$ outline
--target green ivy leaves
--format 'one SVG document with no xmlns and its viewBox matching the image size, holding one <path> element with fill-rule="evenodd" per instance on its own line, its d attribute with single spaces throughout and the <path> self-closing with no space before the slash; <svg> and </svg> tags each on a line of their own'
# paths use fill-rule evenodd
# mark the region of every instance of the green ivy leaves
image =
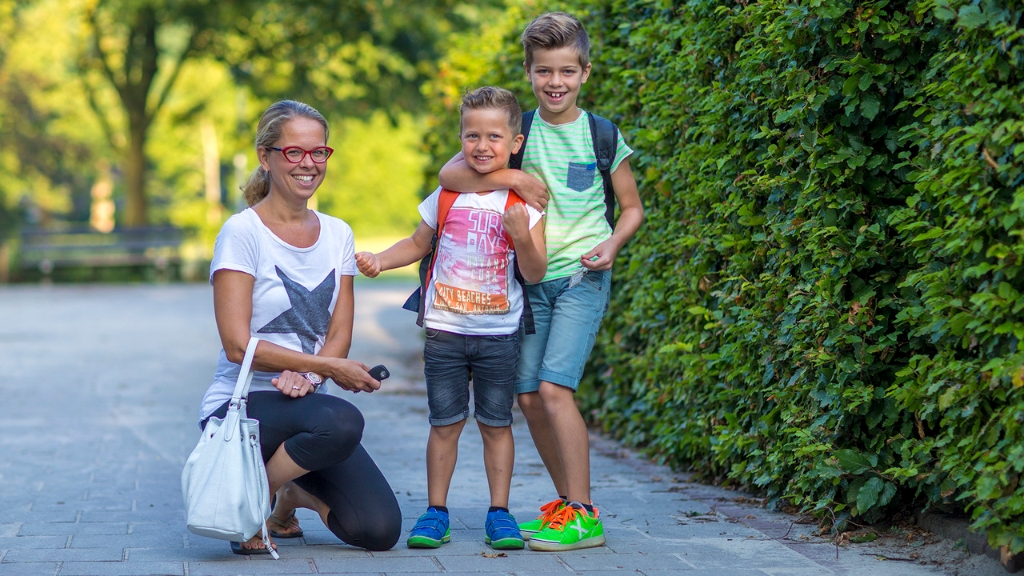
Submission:
<svg viewBox="0 0 1024 576">
<path fill-rule="evenodd" d="M 1018 4 L 996 0 L 869 1 L 861 3 L 699 0 L 669 5 L 639 0 L 576 2 L 598 48 L 594 79 L 584 88 L 597 110 L 616 119 L 638 152 L 632 161 L 648 211 L 648 221 L 617 262 L 612 306 L 593 356 L 583 398 L 588 411 L 607 429 L 661 459 L 717 482 L 757 487 L 770 498 L 818 511 L 822 518 L 874 520 L 905 505 L 963 508 L 973 512 L 976 528 L 987 530 L 993 543 L 1024 551 L 1024 429 L 1024 320 L 1024 28 Z"/>
</svg>

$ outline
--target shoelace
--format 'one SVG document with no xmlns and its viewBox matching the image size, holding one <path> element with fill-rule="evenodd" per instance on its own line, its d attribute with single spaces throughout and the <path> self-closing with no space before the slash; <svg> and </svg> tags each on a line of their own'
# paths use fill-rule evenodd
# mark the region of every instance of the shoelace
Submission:
<svg viewBox="0 0 1024 576">
<path fill-rule="evenodd" d="M 575 519 L 579 512 L 574 508 L 570 506 L 567 506 L 553 514 L 552 518 L 550 519 L 549 526 L 558 529 L 564 528 L 565 525 Z"/>
<path fill-rule="evenodd" d="M 571 506 L 566 506 L 555 514 L 550 521 L 549 526 L 560 528 L 564 528 L 566 524 L 567 524 L 573 520 L 581 513 L 585 513 L 585 510 L 581 511 Z M 597 508 L 595 506 L 592 517 L 596 518 L 599 513 Z"/>
<path fill-rule="evenodd" d="M 559 506 L 563 504 L 563 500 L 559 499 L 550 502 L 540 507 L 542 513 L 541 518 L 546 521 L 550 521 L 548 520 L 555 515 L 558 510 Z"/>
</svg>

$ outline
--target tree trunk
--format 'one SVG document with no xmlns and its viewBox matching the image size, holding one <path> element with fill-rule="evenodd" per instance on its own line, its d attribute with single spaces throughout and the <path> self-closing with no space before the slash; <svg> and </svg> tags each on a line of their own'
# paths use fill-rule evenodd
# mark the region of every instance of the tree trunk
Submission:
<svg viewBox="0 0 1024 576">
<path fill-rule="evenodd" d="M 148 224 L 148 205 L 145 185 L 146 175 L 146 159 L 144 150 L 147 128 L 143 119 L 141 126 L 137 125 L 137 120 L 133 118 L 131 122 L 129 144 L 126 157 L 125 175 L 126 201 L 124 219 L 124 224 L 129 227 L 140 227 Z"/>
</svg>

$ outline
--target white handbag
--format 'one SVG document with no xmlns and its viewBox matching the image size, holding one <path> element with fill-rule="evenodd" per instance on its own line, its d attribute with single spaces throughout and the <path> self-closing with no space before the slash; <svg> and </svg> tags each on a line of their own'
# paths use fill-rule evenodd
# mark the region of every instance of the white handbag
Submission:
<svg viewBox="0 0 1024 576">
<path fill-rule="evenodd" d="M 249 342 L 225 419 L 210 417 L 197 445 L 185 463 L 181 478 L 188 530 L 198 535 L 244 543 L 262 530 L 265 545 L 275 559 L 279 556 L 270 543 L 265 523 L 271 513 L 269 487 L 261 452 L 258 420 L 247 418 L 246 407 L 248 390 L 253 376 L 252 362 L 258 339 L 254 337 Z"/>
</svg>

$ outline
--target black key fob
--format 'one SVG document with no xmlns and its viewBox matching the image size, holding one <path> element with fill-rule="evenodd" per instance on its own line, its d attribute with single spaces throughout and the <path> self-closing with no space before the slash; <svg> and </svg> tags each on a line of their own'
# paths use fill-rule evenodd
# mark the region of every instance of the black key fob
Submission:
<svg viewBox="0 0 1024 576">
<path fill-rule="evenodd" d="M 369 370 L 369 373 L 375 380 L 382 381 L 386 379 L 391 375 L 387 368 L 383 365 L 377 365 Z"/>
</svg>

